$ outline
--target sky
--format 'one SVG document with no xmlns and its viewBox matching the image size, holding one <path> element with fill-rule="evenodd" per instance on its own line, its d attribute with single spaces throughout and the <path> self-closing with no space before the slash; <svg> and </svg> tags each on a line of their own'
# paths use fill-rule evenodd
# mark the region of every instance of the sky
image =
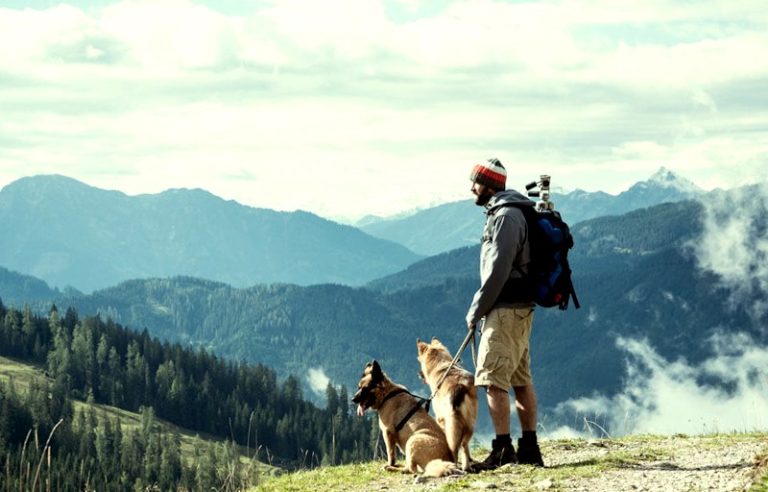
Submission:
<svg viewBox="0 0 768 492">
<path fill-rule="evenodd" d="M 155 193 L 171 188 L 200 188 L 247 205 L 282 210 L 304 209 L 339 221 L 352 221 L 369 214 L 384 216 L 470 197 L 468 175 L 472 165 L 496 156 L 508 167 L 510 187 L 520 188 L 542 174 L 552 174 L 554 187 L 618 193 L 664 166 L 706 189 L 731 187 L 768 180 L 768 13 L 763 0 L 611 2 L 607 0 L 557 1 L 443 0 L 205 1 L 175 0 L 74 1 L 0 0 L 0 187 L 31 174 L 63 174 L 94 186 L 132 194 Z"/>
</svg>

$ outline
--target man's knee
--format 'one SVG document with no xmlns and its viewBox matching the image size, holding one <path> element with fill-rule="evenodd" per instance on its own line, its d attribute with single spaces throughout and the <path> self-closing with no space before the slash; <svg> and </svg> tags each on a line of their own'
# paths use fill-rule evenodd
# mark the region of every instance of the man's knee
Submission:
<svg viewBox="0 0 768 492">
<path fill-rule="evenodd" d="M 527 385 L 523 386 L 517 386 L 513 387 L 515 394 L 515 405 L 518 411 L 535 411 L 537 404 L 535 391 L 532 385 Z"/>
<path fill-rule="evenodd" d="M 533 384 L 527 384 L 525 385 L 513 386 L 514 393 L 517 395 L 526 394 L 533 394 L 535 393 L 534 389 Z"/>
<path fill-rule="evenodd" d="M 484 386 L 486 392 L 489 396 L 498 397 L 508 395 L 509 391 L 494 385 L 488 385 Z"/>
</svg>

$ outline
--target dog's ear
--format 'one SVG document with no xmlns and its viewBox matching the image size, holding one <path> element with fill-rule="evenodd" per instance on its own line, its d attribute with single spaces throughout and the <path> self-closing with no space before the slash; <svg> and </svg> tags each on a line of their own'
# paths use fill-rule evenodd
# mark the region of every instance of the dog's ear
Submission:
<svg viewBox="0 0 768 492">
<path fill-rule="evenodd" d="M 379 377 L 382 375 L 382 370 L 379 364 L 376 360 L 373 360 L 370 364 L 372 368 L 371 373 L 374 378 Z"/>
<path fill-rule="evenodd" d="M 431 344 L 439 348 L 446 348 L 444 344 L 436 337 L 433 337 Z"/>
<path fill-rule="evenodd" d="M 418 341 L 417 339 L 417 344 L 418 354 L 421 355 L 427 350 L 428 346 L 427 344 L 423 342 L 419 339 Z"/>
</svg>

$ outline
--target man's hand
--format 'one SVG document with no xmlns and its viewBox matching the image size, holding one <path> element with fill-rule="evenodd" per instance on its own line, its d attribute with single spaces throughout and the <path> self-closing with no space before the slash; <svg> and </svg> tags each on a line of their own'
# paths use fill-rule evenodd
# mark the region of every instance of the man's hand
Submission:
<svg viewBox="0 0 768 492">
<path fill-rule="evenodd" d="M 472 331 L 475 329 L 476 325 L 477 324 L 470 321 L 467 321 L 467 327 L 468 331 Z"/>
</svg>

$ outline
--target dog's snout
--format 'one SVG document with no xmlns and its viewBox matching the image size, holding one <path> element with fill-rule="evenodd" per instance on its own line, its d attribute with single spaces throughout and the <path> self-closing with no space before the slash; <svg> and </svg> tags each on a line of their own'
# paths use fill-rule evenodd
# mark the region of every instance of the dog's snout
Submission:
<svg viewBox="0 0 768 492">
<path fill-rule="evenodd" d="M 354 403 L 359 403 L 362 394 L 362 390 L 359 390 L 352 396 L 351 401 Z"/>
</svg>

